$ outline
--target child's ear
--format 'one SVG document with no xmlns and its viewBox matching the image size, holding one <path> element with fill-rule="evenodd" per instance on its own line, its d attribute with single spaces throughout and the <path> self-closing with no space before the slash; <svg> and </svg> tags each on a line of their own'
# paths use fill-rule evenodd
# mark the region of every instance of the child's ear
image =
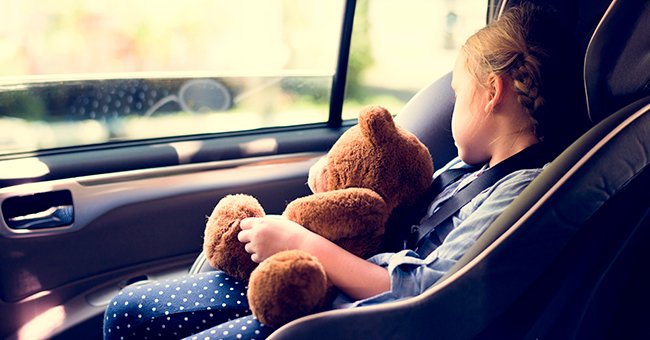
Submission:
<svg viewBox="0 0 650 340">
<path fill-rule="evenodd" d="M 500 103 L 502 99 L 505 85 L 503 77 L 497 75 L 492 72 L 488 77 L 488 101 L 485 107 L 485 112 L 491 113 Z"/>
</svg>

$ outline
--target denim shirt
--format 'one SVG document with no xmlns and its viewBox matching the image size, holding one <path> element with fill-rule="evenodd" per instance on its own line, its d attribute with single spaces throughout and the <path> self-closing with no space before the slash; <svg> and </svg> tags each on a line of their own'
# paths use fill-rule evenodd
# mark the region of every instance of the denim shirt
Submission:
<svg viewBox="0 0 650 340">
<path fill-rule="evenodd" d="M 333 308 L 341 308 L 370 305 L 397 300 L 418 295 L 422 293 L 433 285 L 462 257 L 469 248 L 486 229 L 542 170 L 542 168 L 518 170 L 501 179 L 492 186 L 484 190 L 436 229 L 447 235 L 442 244 L 423 259 L 414 250 L 404 250 L 397 253 L 382 253 L 374 256 L 367 260 L 388 269 L 391 286 L 390 290 L 381 294 L 358 301 L 352 301 L 345 295 L 340 293 L 333 303 Z M 455 182 L 451 183 L 432 201 L 427 214 L 419 223 L 423 224 L 437 210 L 439 206 L 482 173 L 488 167 L 484 167 L 478 171 L 465 175 Z M 447 169 L 458 168 L 468 166 L 456 158 L 437 171 L 434 177 Z"/>
</svg>

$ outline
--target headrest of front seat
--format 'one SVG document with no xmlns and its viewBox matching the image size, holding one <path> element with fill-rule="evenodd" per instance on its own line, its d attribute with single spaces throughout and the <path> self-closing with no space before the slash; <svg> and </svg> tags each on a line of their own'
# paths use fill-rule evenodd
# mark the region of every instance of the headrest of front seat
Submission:
<svg viewBox="0 0 650 340">
<path fill-rule="evenodd" d="M 611 4 L 595 31 L 588 46 L 585 58 L 584 78 L 589 117 L 594 124 L 600 121 L 627 104 L 650 94 L 650 37 L 650 2 L 637 0 L 614 0 Z"/>
</svg>

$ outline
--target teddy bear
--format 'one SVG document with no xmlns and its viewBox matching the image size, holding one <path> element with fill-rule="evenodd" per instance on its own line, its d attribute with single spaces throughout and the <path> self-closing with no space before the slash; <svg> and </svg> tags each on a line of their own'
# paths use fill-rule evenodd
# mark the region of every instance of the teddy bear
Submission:
<svg viewBox="0 0 650 340">
<path fill-rule="evenodd" d="M 370 106 L 360 110 L 358 123 L 342 134 L 326 155 L 311 167 L 308 176 L 308 184 L 313 193 L 290 202 L 281 215 L 324 237 L 357 256 L 366 258 L 379 252 L 391 213 L 409 209 L 430 186 L 433 174 L 433 162 L 428 150 L 413 134 L 396 125 L 389 111 L 379 106 Z M 211 265 L 234 277 L 248 281 L 248 300 L 251 311 L 263 324 L 278 327 L 294 319 L 318 311 L 331 302 L 334 292 L 323 267 L 314 256 L 299 250 L 290 250 L 277 253 L 258 264 L 253 261 L 236 237 L 240 230 L 239 223 L 244 218 L 265 216 L 264 209 L 254 197 L 242 194 L 224 196 L 217 204 L 207 222 L 204 237 L 204 254 Z"/>
</svg>

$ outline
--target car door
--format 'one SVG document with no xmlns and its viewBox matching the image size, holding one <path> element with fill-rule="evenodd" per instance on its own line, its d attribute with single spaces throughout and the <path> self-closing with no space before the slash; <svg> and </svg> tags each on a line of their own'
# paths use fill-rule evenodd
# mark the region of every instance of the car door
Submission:
<svg viewBox="0 0 650 340">
<path fill-rule="evenodd" d="M 355 123 L 354 118 L 363 104 L 382 104 L 395 113 L 418 89 L 450 71 L 461 38 L 483 24 L 486 10 L 467 1 L 435 3 L 411 0 L 397 4 L 378 1 L 207 1 L 201 0 L 148 2 L 110 1 L 76 1 L 53 3 L 43 0 L 6 2 L 0 40 L 6 51 L 0 60 L 0 337 L 23 339 L 42 338 L 101 338 L 102 313 L 111 297 L 128 284 L 185 274 L 201 249 L 205 219 L 220 198 L 233 192 L 254 195 L 269 214 L 280 214 L 288 201 L 310 193 L 306 183 L 309 166 L 327 151 L 343 131 Z M 405 37 L 428 42 L 419 46 L 423 54 L 403 54 L 400 49 L 412 48 L 413 42 Z"/>
</svg>

